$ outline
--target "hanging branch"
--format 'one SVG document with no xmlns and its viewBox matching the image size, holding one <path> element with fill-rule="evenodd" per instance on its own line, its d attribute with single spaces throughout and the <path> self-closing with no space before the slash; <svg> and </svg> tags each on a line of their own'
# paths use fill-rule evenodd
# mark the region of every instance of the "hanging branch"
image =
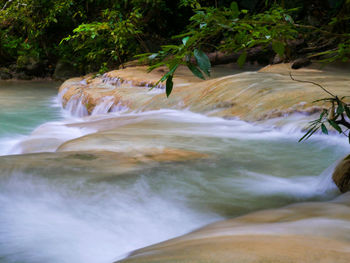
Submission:
<svg viewBox="0 0 350 263">
<path fill-rule="evenodd" d="M 293 77 L 291 72 L 289 72 L 290 78 L 294 81 L 304 83 L 309 83 L 317 86 L 321 88 L 322 90 L 330 95 L 334 98 L 335 98 L 337 97 L 322 86 L 321 85 L 317 83 L 312 81 L 300 80 L 296 79 Z"/>
<path fill-rule="evenodd" d="M 317 130 L 321 129 L 322 133 L 328 134 L 328 130 L 325 124 L 328 124 L 341 134 L 346 135 L 349 139 L 350 144 L 350 134 L 345 134 L 350 128 L 350 122 L 347 120 L 350 119 L 350 109 L 348 104 L 342 101 L 345 97 L 340 98 L 333 94 L 321 85 L 317 83 L 312 81 L 298 80 L 293 77 L 291 72 L 289 73 L 291 80 L 304 83 L 309 83 L 319 87 L 325 92 L 331 96 L 330 98 L 326 98 L 319 100 L 313 102 L 322 101 L 331 102 L 331 107 L 322 111 L 319 118 L 313 121 L 311 121 L 304 136 L 298 142 L 306 140 L 312 136 Z"/>
</svg>

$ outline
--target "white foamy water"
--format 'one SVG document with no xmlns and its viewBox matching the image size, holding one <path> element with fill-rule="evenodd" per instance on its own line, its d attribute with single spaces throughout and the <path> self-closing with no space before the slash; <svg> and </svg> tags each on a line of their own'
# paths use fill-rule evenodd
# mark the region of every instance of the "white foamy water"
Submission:
<svg viewBox="0 0 350 263">
<path fill-rule="evenodd" d="M 25 174 L 17 174 L 10 179 L 0 184 L 0 204 L 2 213 L 0 215 L 0 226 L 7 226 L 0 229 L 0 262 L 28 262 L 111 262 L 122 257 L 131 250 L 170 238 L 179 234 L 184 234 L 199 225 L 220 217 L 196 213 L 182 204 L 172 202 L 149 192 L 148 185 L 141 180 L 135 182 L 126 189 L 117 185 L 101 183 L 92 185 L 86 182 L 81 181 L 66 183 L 59 180 L 54 181 Z"/>
<path fill-rule="evenodd" d="M 208 158 L 197 160 L 159 163 L 126 172 L 121 175 L 107 174 L 99 165 L 99 159 L 88 159 L 84 168 L 61 157 L 56 158 L 57 166 L 45 160 L 45 156 L 29 155 L 17 160 L 16 156 L 0 158 L 0 263 L 80 262 L 95 263 L 112 262 L 123 257 L 133 250 L 184 234 L 214 221 L 235 216 L 262 209 L 275 207 L 306 200 L 327 200 L 338 194 L 330 178 L 335 162 L 349 151 L 344 137 L 316 135 L 305 143 L 295 143 L 303 134 L 300 129 L 304 116 L 300 115 L 290 116 L 291 120 L 280 126 L 276 125 L 283 119 L 274 120 L 267 124 L 251 124 L 237 120 L 228 120 L 205 116 L 187 111 L 164 110 L 145 112 L 130 112 L 122 105 L 112 105 L 111 98 L 105 97 L 94 111 L 92 116 L 88 116 L 82 100 L 77 97 L 67 104 L 65 110 L 58 110 L 59 98 L 50 106 L 46 103 L 53 100 L 50 94 L 39 107 L 40 112 L 53 111 L 54 115 L 35 121 L 33 125 L 29 125 L 30 132 L 24 132 L 25 123 L 21 120 L 14 120 L 15 125 L 8 125 L 13 130 L 0 135 L 1 155 L 40 152 L 55 152 L 60 145 L 71 142 L 87 152 L 81 152 L 81 157 L 96 150 L 108 150 L 120 152 L 124 149 L 137 150 L 141 153 L 144 148 L 191 150 L 206 154 Z M 79 142 L 80 137 L 91 139 Z M 112 169 L 118 170 L 118 164 Z"/>
</svg>

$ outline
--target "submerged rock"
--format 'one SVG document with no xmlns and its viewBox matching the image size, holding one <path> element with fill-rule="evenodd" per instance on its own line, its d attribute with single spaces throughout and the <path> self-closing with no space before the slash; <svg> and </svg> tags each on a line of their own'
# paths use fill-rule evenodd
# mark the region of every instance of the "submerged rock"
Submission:
<svg viewBox="0 0 350 263">
<path fill-rule="evenodd" d="M 332 177 L 334 182 L 342 193 L 349 191 L 350 191 L 350 155 L 349 155 L 341 161 L 336 167 Z"/>
<path fill-rule="evenodd" d="M 171 148 L 158 149 L 154 148 L 149 148 L 138 151 L 126 152 L 115 152 L 103 150 L 87 151 L 52 152 L 24 154 L 20 155 L 0 156 L 0 165 L 3 171 L 9 171 L 14 170 L 18 172 L 41 174 L 47 176 L 61 176 L 66 175 L 70 178 L 73 174 L 76 176 L 82 176 L 85 178 L 95 178 L 121 175 L 140 170 L 148 169 L 157 166 L 161 163 L 178 162 L 186 162 L 209 157 L 207 155 L 197 152 Z"/>
</svg>

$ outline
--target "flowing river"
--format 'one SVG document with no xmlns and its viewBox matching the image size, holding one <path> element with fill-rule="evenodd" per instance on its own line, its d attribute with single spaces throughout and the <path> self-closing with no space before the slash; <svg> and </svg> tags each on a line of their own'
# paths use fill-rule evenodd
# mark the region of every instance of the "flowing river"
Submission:
<svg viewBox="0 0 350 263">
<path fill-rule="evenodd" d="M 350 151 L 345 139 L 335 135 L 327 136 L 318 135 L 304 143 L 296 143 L 302 135 L 300 127 L 292 124 L 306 117 L 296 115 L 281 128 L 274 128 L 268 123 L 256 125 L 237 120 L 230 120 L 202 115 L 183 110 L 164 109 L 144 112 L 117 112 L 86 117 L 77 117 L 62 109 L 57 94 L 57 82 L 0 82 L 0 186 L 0 263 L 48 263 L 97 263 L 112 262 L 124 257 L 133 250 L 185 234 L 210 223 L 263 209 L 280 207 L 292 203 L 314 200 L 327 201 L 339 194 L 331 179 L 332 165 Z"/>
</svg>

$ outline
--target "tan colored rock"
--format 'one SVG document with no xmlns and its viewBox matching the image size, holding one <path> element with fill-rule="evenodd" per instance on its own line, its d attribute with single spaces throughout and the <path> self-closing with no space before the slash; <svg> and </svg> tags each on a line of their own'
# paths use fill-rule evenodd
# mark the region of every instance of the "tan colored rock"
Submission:
<svg viewBox="0 0 350 263">
<path fill-rule="evenodd" d="M 208 155 L 203 154 L 192 151 L 188 151 L 184 150 L 167 148 L 162 149 L 152 148 L 125 153 L 106 151 L 72 151 L 66 152 L 38 153 L 18 155 L 0 156 L 0 165 L 3 171 L 12 170 L 27 172 L 34 172 L 37 174 L 52 175 L 56 175 L 60 176 L 66 173 L 70 176 L 73 174 L 78 176 L 81 175 L 85 177 L 99 177 L 120 175 L 138 170 L 152 168 L 164 162 L 179 162 L 192 161 L 196 159 L 208 158 Z M 74 173 L 71 172 L 73 169 Z"/>
<path fill-rule="evenodd" d="M 288 72 L 292 72 L 296 79 L 313 81 L 322 85 L 333 93 L 343 96 L 350 96 L 350 75 L 345 71 L 336 71 L 313 68 L 304 68 L 297 70 L 292 70 L 289 64 L 280 64 L 265 67 L 258 72 L 248 72 L 232 75 L 233 69 L 223 67 L 213 68 L 214 78 L 204 81 L 194 77 L 186 68 L 180 67 L 174 79 L 175 86 L 171 98 L 166 98 L 164 92 L 149 92 L 145 85 L 154 85 L 167 70 L 161 68 L 148 74 L 145 67 L 133 67 L 109 72 L 103 77 L 92 79 L 90 75 L 84 79 L 85 85 L 75 79 L 66 81 L 60 88 L 60 92 L 66 91 L 63 97 L 64 104 L 75 95 L 84 98 L 84 102 L 90 113 L 103 97 L 110 96 L 114 98 L 114 103 L 125 106 L 131 110 L 155 110 L 163 108 L 184 109 L 189 109 L 194 112 L 204 113 L 211 116 L 230 117 L 238 117 L 243 120 L 254 121 L 284 116 L 296 112 L 311 114 L 320 111 L 325 104 L 323 102 L 311 103 L 315 100 L 327 97 L 327 94 L 318 87 L 309 83 L 302 83 L 291 80 Z M 123 80 L 123 84 L 114 84 L 118 79 Z"/>
<path fill-rule="evenodd" d="M 349 262 L 350 254 L 350 192 L 331 202 L 313 202 L 297 204 L 278 209 L 265 210 L 228 220 L 221 221 L 207 226 L 186 235 L 135 251 L 120 263 L 149 263 L 153 262 L 164 263 L 174 262 L 179 263 L 229 262 L 248 263 L 278 262 L 289 263 L 298 263 L 302 262 L 313 263 L 342 263 Z"/>
<path fill-rule="evenodd" d="M 216 263 L 298 263 L 302 262 L 313 263 L 347 263 L 349 259 L 350 255 L 348 251 L 349 246 L 344 242 L 339 242 L 323 238 L 317 238 L 297 236 L 260 236 L 251 235 L 240 237 L 224 237 L 201 239 L 180 243 L 173 247 L 165 247 L 160 250 L 148 251 L 142 255 L 134 256 L 119 262 L 128 263 L 205 263 L 209 262 Z"/>
<path fill-rule="evenodd" d="M 349 191 L 350 191 L 350 155 L 349 155 L 341 161 L 336 167 L 334 171 L 332 176 L 334 183 L 338 186 L 339 190 L 343 193 Z"/>
</svg>

